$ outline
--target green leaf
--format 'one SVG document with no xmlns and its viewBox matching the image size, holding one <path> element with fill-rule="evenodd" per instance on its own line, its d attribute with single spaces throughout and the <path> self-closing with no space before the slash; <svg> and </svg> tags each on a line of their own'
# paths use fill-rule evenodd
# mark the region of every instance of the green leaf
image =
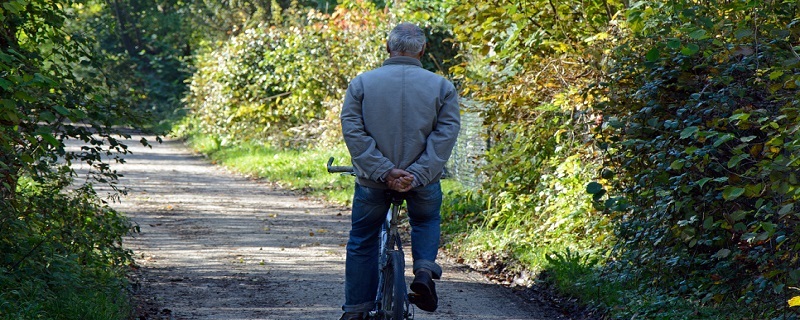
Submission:
<svg viewBox="0 0 800 320">
<path fill-rule="evenodd" d="M 52 134 L 48 133 L 44 133 L 40 134 L 41 137 L 52 146 L 57 148 L 62 145 L 61 144 Z"/>
<path fill-rule="evenodd" d="M 773 223 L 765 222 L 761 222 L 760 225 L 767 233 L 772 234 L 775 232 L 776 225 Z"/>
<path fill-rule="evenodd" d="M 614 128 L 617 129 L 624 127 L 625 124 L 617 119 L 612 119 L 608 121 L 608 123 L 609 125 Z"/>
<path fill-rule="evenodd" d="M 736 113 L 738 114 L 731 115 L 728 119 L 731 121 L 739 120 L 744 121 L 749 119 L 750 115 L 749 113 Z"/>
<path fill-rule="evenodd" d="M 711 256 L 713 258 L 718 258 L 720 259 L 725 258 L 729 256 L 731 252 L 731 250 L 724 248 L 723 248 L 718 251 L 718 252 Z"/>
<path fill-rule="evenodd" d="M 595 202 L 599 202 L 606 193 L 606 189 L 605 191 L 604 189 L 599 192 L 592 195 L 592 200 Z"/>
<path fill-rule="evenodd" d="M 734 221 L 738 221 L 742 220 L 746 217 L 748 212 L 743 210 L 738 210 L 730 214 L 730 218 Z"/>
<path fill-rule="evenodd" d="M 775 80 L 781 77 L 784 73 L 784 72 L 780 70 L 778 70 L 771 72 L 769 75 L 769 79 L 771 80 Z"/>
<path fill-rule="evenodd" d="M 746 29 L 740 29 L 736 30 L 734 34 L 736 38 L 740 39 L 746 37 L 751 36 L 753 33 L 752 29 L 748 29 L 750 28 Z"/>
<path fill-rule="evenodd" d="M 660 53 L 659 49 L 656 47 L 653 48 L 647 52 L 646 56 L 646 60 L 651 62 L 654 61 L 658 60 Z"/>
<path fill-rule="evenodd" d="M 28 163 L 33 163 L 34 161 L 34 159 L 28 154 L 24 153 L 19 156 L 22 161 Z"/>
<path fill-rule="evenodd" d="M 716 140 L 713 145 L 714 147 L 718 147 L 722 144 L 731 140 L 735 138 L 734 135 L 730 134 L 731 133 L 727 133 L 723 135 Z"/>
<path fill-rule="evenodd" d="M 672 38 L 674 39 L 669 39 L 667 43 L 667 47 L 671 49 L 679 49 L 681 45 L 681 43 L 679 39 L 678 39 Z"/>
<path fill-rule="evenodd" d="M 778 211 L 778 215 L 781 217 L 782 217 L 792 212 L 792 211 L 794 207 L 794 203 L 790 203 L 781 207 L 782 208 Z"/>
<path fill-rule="evenodd" d="M 13 83 L 9 81 L 4 78 L 0 78 L 0 88 L 11 91 L 10 90 L 14 85 Z"/>
<path fill-rule="evenodd" d="M 689 37 L 696 40 L 699 40 L 704 38 L 706 34 L 706 31 L 702 29 L 696 29 L 689 34 Z"/>
<path fill-rule="evenodd" d="M 606 209 L 610 209 L 614 207 L 616 204 L 618 200 L 617 198 L 608 198 L 604 203 L 604 205 Z"/>
<path fill-rule="evenodd" d="M 674 160 L 670 165 L 670 168 L 674 170 L 679 170 L 683 168 L 684 166 L 684 160 L 680 159 L 676 159 L 678 160 Z"/>
<path fill-rule="evenodd" d="M 615 174 L 613 171 L 606 168 L 604 168 L 601 172 L 601 177 L 605 179 L 609 179 L 613 178 Z"/>
<path fill-rule="evenodd" d="M 17 91 L 15 92 L 14 92 L 13 96 L 18 99 L 21 100 L 28 102 L 36 102 L 36 98 L 33 97 L 26 92 L 22 91 Z"/>
<path fill-rule="evenodd" d="M 727 164 L 728 168 L 732 168 L 739 164 L 742 160 L 748 158 L 750 154 L 744 153 L 736 156 L 735 156 L 729 160 Z"/>
<path fill-rule="evenodd" d="M 723 191 L 723 198 L 728 201 L 731 201 L 737 198 L 743 194 L 744 194 L 745 190 L 744 188 L 737 187 L 731 186 L 727 186 Z"/>
<path fill-rule="evenodd" d="M 744 143 L 749 142 L 755 139 L 756 138 L 758 137 L 755 136 L 746 136 L 748 137 L 744 137 L 740 138 L 740 141 L 744 142 L 746 142 Z"/>
<path fill-rule="evenodd" d="M 14 124 L 18 124 L 20 121 L 16 111 L 12 109 L 6 109 L 5 111 L 4 118 L 8 120 Z"/>
<path fill-rule="evenodd" d="M 47 111 L 43 111 L 39 116 L 40 119 L 47 122 L 52 122 L 56 120 L 56 116 L 51 112 Z"/>
<path fill-rule="evenodd" d="M 695 44 L 688 44 L 687 46 L 682 49 L 681 48 L 681 53 L 687 56 L 689 56 L 693 55 L 699 51 L 699 46 Z"/>
<path fill-rule="evenodd" d="M 592 194 L 596 194 L 601 192 L 604 191 L 602 185 L 596 182 L 589 182 L 591 183 L 587 184 L 586 189 L 587 193 Z"/>
<path fill-rule="evenodd" d="M 701 179 L 696 182 L 700 187 L 703 187 L 705 183 L 706 183 L 712 179 L 710 178 L 706 177 Z"/>
<path fill-rule="evenodd" d="M 710 229 L 713 227 L 714 221 L 713 217 L 712 216 L 708 216 L 703 222 L 703 228 L 706 229 Z"/>
<path fill-rule="evenodd" d="M 7 1 L 2 4 L 2 7 L 7 10 L 16 15 L 17 14 L 25 9 L 24 6 L 20 5 L 17 1 Z"/>
<path fill-rule="evenodd" d="M 689 137 L 698 132 L 699 128 L 696 126 L 690 126 L 681 131 L 680 136 L 681 139 L 684 139 Z"/>
<path fill-rule="evenodd" d="M 53 109 L 62 115 L 67 116 L 70 114 L 69 110 L 62 106 L 56 105 L 57 106 L 53 106 Z"/>
<path fill-rule="evenodd" d="M 745 196 L 748 197 L 756 197 L 761 194 L 761 193 L 764 189 L 764 187 L 763 183 L 759 183 L 757 184 L 747 184 L 745 187 Z"/>
</svg>

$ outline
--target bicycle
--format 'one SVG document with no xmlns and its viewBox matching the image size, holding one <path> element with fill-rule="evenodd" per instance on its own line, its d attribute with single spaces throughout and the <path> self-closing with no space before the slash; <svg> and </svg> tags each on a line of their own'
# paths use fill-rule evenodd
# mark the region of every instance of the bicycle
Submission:
<svg viewBox="0 0 800 320">
<path fill-rule="evenodd" d="M 405 279 L 405 261 L 398 225 L 399 216 L 404 200 L 400 192 L 388 191 L 392 195 L 390 208 L 387 213 L 386 220 L 382 225 L 380 234 L 379 269 L 379 278 L 374 309 L 369 312 L 368 319 L 381 320 L 411 320 L 414 316 L 408 297 Z M 327 164 L 327 172 L 332 173 L 340 173 L 355 176 L 352 166 L 332 166 L 334 158 L 330 157 Z"/>
</svg>

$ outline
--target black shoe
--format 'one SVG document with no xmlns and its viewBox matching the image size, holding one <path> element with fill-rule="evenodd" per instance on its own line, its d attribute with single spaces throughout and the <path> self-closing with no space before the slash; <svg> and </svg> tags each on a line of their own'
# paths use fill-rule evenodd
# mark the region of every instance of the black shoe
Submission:
<svg viewBox="0 0 800 320">
<path fill-rule="evenodd" d="M 414 292 L 408 296 L 410 301 L 422 310 L 432 312 L 436 310 L 438 306 L 438 298 L 435 289 L 435 285 L 430 271 L 421 269 L 415 273 L 415 277 L 409 288 Z"/>
<path fill-rule="evenodd" d="M 365 319 L 364 317 L 364 313 L 360 312 L 345 312 L 341 317 L 339 320 L 361 320 Z"/>
</svg>

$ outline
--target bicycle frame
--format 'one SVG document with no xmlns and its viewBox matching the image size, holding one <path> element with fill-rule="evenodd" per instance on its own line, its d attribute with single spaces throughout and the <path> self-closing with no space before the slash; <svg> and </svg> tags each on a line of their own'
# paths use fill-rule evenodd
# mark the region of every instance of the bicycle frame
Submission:
<svg viewBox="0 0 800 320">
<path fill-rule="evenodd" d="M 391 191 L 391 205 L 386 213 L 386 219 L 381 227 L 379 239 L 380 243 L 379 255 L 380 259 L 378 262 L 380 271 L 391 268 L 389 258 L 389 251 L 397 251 L 402 258 L 403 254 L 403 245 L 398 228 L 400 211 L 402 207 L 404 200 L 401 196 Z M 384 296 L 385 272 L 378 272 L 378 288 L 375 300 L 376 311 L 370 312 L 370 317 L 380 319 L 382 319 Z M 405 306 L 402 306 L 403 310 L 410 311 L 409 305 L 404 293 Z M 413 315 L 407 312 L 402 319 L 413 319 Z M 405 287 L 405 281 L 401 284 L 395 284 L 395 286 L 400 285 Z"/>
<path fill-rule="evenodd" d="M 391 206 L 386 215 L 386 220 L 383 225 L 380 235 L 380 239 L 381 243 L 380 248 L 380 253 L 381 257 L 386 257 L 388 250 L 397 250 L 402 252 L 402 245 L 398 229 L 399 212 L 403 202 L 403 199 L 397 199 L 393 198 Z M 381 266 L 385 265 L 386 261 L 381 261 Z"/>
<path fill-rule="evenodd" d="M 389 251 L 394 250 L 399 251 L 401 256 L 405 256 L 402 252 L 402 244 L 398 228 L 399 213 L 404 199 L 393 196 L 390 208 L 387 212 L 385 221 L 382 226 L 379 238 L 380 244 L 379 259 L 379 267 L 381 271 L 387 268 L 392 268 L 388 264 Z M 385 274 L 379 271 L 378 287 L 376 297 L 376 311 L 369 313 L 374 318 L 382 308 L 384 289 L 384 278 Z M 396 284 L 399 285 L 406 285 L 404 284 Z"/>
<path fill-rule="evenodd" d="M 374 310 L 369 312 L 369 319 L 376 319 L 413 320 L 413 310 L 410 306 L 407 295 L 403 269 L 405 265 L 401 239 L 398 228 L 400 210 L 405 200 L 401 194 L 391 191 L 386 191 L 390 193 L 391 203 L 379 235 L 379 278 Z M 331 173 L 339 172 L 345 174 L 354 175 L 352 166 L 331 166 L 334 160 L 332 156 L 327 162 L 327 170 Z M 402 305 L 398 306 L 399 301 L 395 299 L 388 299 L 394 301 L 383 301 L 388 297 L 384 295 L 387 291 L 384 286 L 389 279 L 393 290 L 391 298 L 396 298 L 402 296 Z M 384 302 L 388 302 L 392 309 L 394 315 L 390 315 L 385 312 Z M 397 314 L 397 307 L 401 308 L 402 315 Z M 386 278 L 387 274 L 395 279 Z M 393 270 L 401 270 L 395 274 Z M 391 259 L 392 255 L 396 258 Z"/>
</svg>

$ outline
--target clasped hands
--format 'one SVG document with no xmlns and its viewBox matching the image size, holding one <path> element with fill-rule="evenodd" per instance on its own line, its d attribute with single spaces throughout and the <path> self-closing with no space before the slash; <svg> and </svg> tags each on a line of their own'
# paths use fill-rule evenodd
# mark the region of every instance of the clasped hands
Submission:
<svg viewBox="0 0 800 320">
<path fill-rule="evenodd" d="M 389 188 L 396 191 L 401 192 L 406 192 L 410 190 L 412 186 L 414 179 L 414 175 L 404 170 L 400 169 L 392 169 L 386 178 L 386 183 Z"/>
</svg>

